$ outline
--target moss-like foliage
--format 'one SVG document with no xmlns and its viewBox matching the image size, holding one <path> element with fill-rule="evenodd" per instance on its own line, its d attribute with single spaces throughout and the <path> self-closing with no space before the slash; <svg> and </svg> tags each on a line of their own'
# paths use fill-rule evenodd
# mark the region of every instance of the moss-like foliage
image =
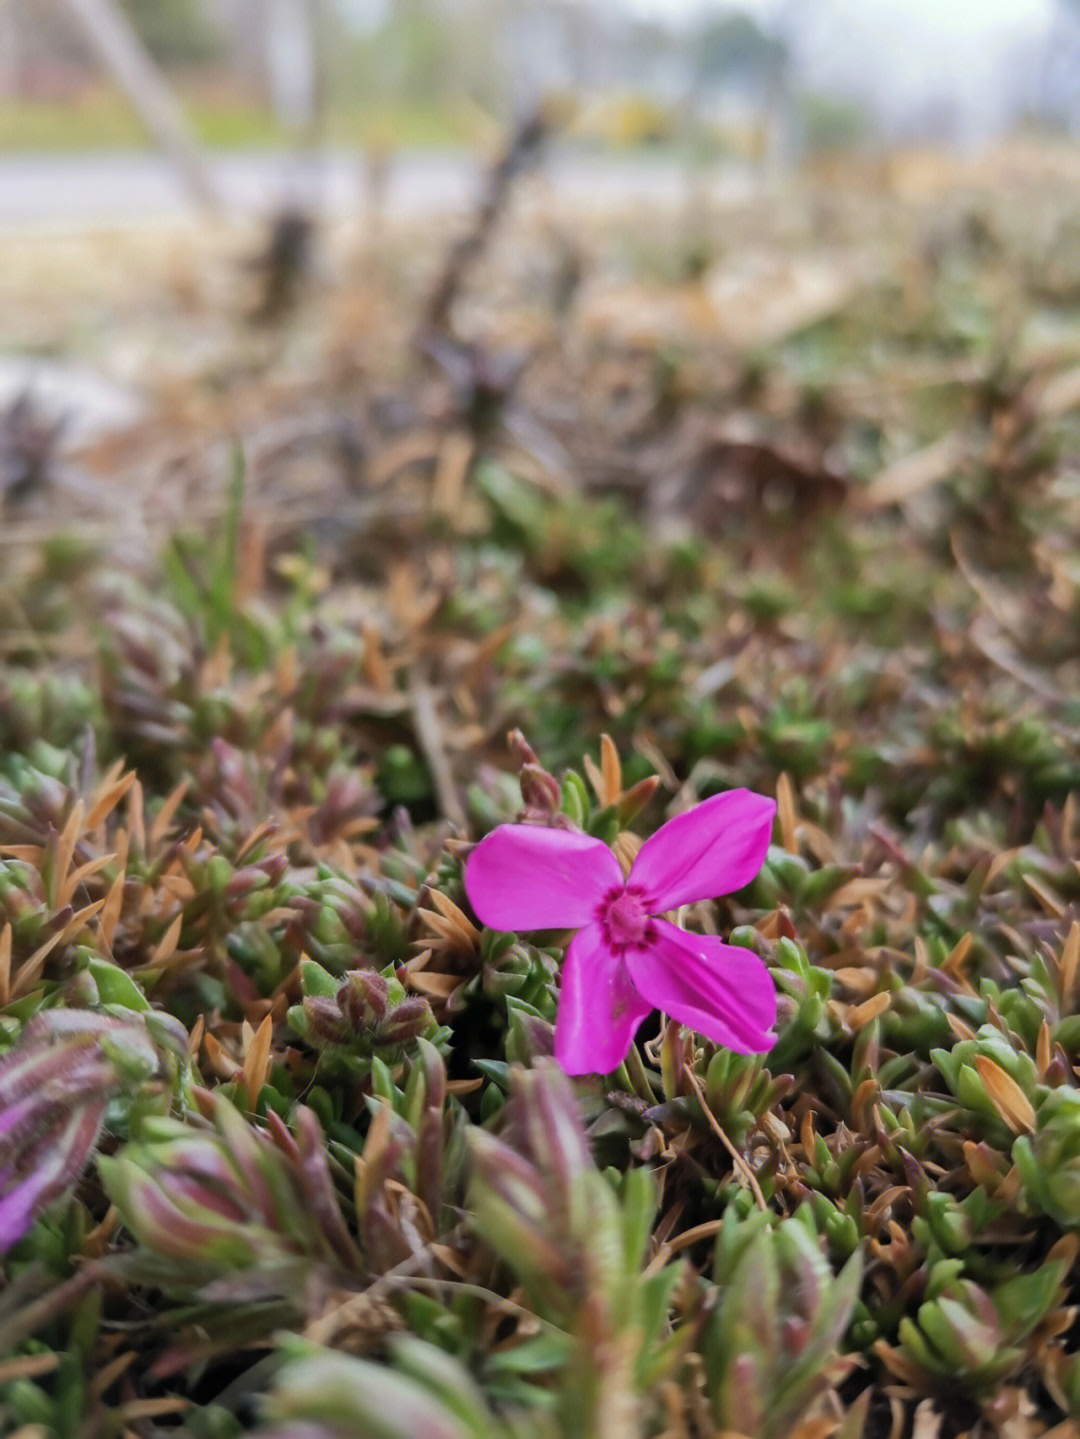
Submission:
<svg viewBox="0 0 1080 1439">
<path fill-rule="evenodd" d="M 500 389 L 482 346 L 467 353 L 497 412 L 475 426 L 468 396 L 396 379 L 412 438 L 370 397 L 369 490 L 339 496 L 330 523 L 273 507 L 238 463 L 214 525 L 177 535 L 138 568 L 76 540 L 28 541 L 0 585 L 0 1418 L 7 1427 L 80 1434 L 477 1436 L 707 1436 L 1062 1435 L 1080 1415 L 1076 1315 L 1080 1214 L 1080 602 L 1074 558 L 1080 532 L 1068 404 L 1004 355 L 1007 283 L 1036 289 L 1030 238 L 977 248 L 960 230 L 908 280 L 871 286 L 816 325 L 762 344 L 736 373 L 699 338 L 672 360 L 567 328 Z M 472 843 L 513 819 L 578 828 L 609 843 L 623 868 L 666 817 L 737 785 L 778 799 L 766 865 L 742 892 L 679 911 L 683 929 L 728 937 L 763 957 L 779 991 L 778 1042 L 768 1055 L 736 1056 L 655 1015 L 615 1073 L 569 1080 L 551 1058 L 565 932 L 487 930 L 470 909 L 461 874 Z M 734 403 L 753 406 L 756 439 L 717 418 Z M 537 480 L 553 453 L 575 482 Z"/>
</svg>

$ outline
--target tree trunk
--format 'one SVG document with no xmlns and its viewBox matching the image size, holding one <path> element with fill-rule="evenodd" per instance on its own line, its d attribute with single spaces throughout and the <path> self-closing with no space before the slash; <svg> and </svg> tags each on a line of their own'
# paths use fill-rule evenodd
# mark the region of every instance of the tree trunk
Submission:
<svg viewBox="0 0 1080 1439">
<path fill-rule="evenodd" d="M 224 208 L 224 201 L 197 146 L 173 93 L 115 0 L 67 0 L 68 7 L 83 29 L 87 41 L 124 91 L 158 144 L 170 160 L 192 196 L 206 208 L 217 212 Z"/>
<path fill-rule="evenodd" d="M 18 0 L 0 0 L 0 96 L 7 98 L 21 98 L 23 93 L 24 46 Z"/>
</svg>

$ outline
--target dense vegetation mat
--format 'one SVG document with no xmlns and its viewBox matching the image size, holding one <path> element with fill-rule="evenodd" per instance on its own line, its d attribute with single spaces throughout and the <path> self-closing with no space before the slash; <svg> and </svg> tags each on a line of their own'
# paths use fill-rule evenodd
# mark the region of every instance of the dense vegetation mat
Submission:
<svg viewBox="0 0 1080 1439">
<path fill-rule="evenodd" d="M 433 441 L 418 441 L 401 519 L 343 507 L 339 522 L 273 511 L 238 464 L 218 524 L 174 537 L 134 575 L 78 531 L 23 546 L 0 586 L 0 1410 L 9 1431 L 66 1435 L 705 1436 L 1068 1435 L 1080 1411 L 1076 1308 L 1080 1215 L 1080 744 L 1074 374 L 1010 364 L 998 301 L 1011 284 L 1032 298 L 1036 267 L 977 214 L 897 294 L 878 285 L 716 380 L 696 352 L 574 351 L 590 381 L 576 395 L 548 349 L 515 389 L 482 350 L 460 350 Z M 777 800 L 776 824 L 761 872 L 735 894 L 682 906 L 678 923 L 756 952 L 780 996 L 771 1052 L 737 1055 L 654 1013 L 612 1074 L 569 1078 L 552 1057 L 565 931 L 500 932 L 480 923 L 462 881 L 471 846 L 497 824 L 523 819 L 599 837 L 625 866 L 665 819 L 735 787 Z M 518 416 L 561 430 L 559 451 L 581 482 L 562 489 L 513 459 L 504 434 L 512 387 Z M 714 423 L 737 406 L 758 419 L 753 434 Z"/>
</svg>

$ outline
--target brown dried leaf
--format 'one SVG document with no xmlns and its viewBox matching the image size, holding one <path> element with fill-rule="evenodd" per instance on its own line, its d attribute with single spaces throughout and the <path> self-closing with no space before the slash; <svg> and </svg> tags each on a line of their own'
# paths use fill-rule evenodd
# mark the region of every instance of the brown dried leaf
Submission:
<svg viewBox="0 0 1080 1439">
<path fill-rule="evenodd" d="M 942 962 L 941 969 L 959 979 L 965 977 L 963 968 L 964 962 L 972 946 L 973 938 L 970 932 L 963 934 L 954 947 Z"/>
<path fill-rule="evenodd" d="M 42 945 L 20 966 L 10 992 L 13 999 L 27 993 L 40 973 L 48 956 L 58 947 L 84 928 L 87 921 L 103 908 L 106 899 L 101 899 L 77 911 L 63 928 L 52 936 Z"/>
<path fill-rule="evenodd" d="M 137 778 L 127 792 L 127 829 L 138 853 L 145 856 L 147 852 L 143 792 L 141 783 Z"/>
<path fill-rule="evenodd" d="M 202 1039 L 202 1047 L 215 1073 L 222 1079 L 232 1080 L 242 1073 L 241 1065 L 234 1059 L 227 1052 L 211 1031 L 206 1030 Z"/>
<path fill-rule="evenodd" d="M 1067 1269 L 1072 1269 L 1080 1256 L 1080 1237 L 1074 1233 L 1067 1233 L 1060 1236 L 1051 1247 L 1047 1255 L 1047 1262 L 1052 1262 L 1060 1259 L 1066 1263 Z"/>
<path fill-rule="evenodd" d="M 786 1439 L 827 1439 L 836 1432 L 839 1426 L 839 1421 L 836 1417 L 828 1415 L 819 1415 L 802 1420 L 789 1433 Z"/>
<path fill-rule="evenodd" d="M 625 875 L 629 874 L 630 869 L 640 849 L 643 842 L 640 836 L 629 831 L 622 831 L 617 835 L 613 845 L 614 852 Z"/>
<path fill-rule="evenodd" d="M 152 952 L 146 966 L 152 968 L 166 964 L 173 956 L 177 948 L 183 922 L 183 912 L 177 914 Z"/>
<path fill-rule="evenodd" d="M 950 1012 L 946 1012 L 946 1020 L 954 1035 L 961 1041 L 974 1041 L 977 1037 L 975 1031 L 964 1021 L 958 1016 Z"/>
<path fill-rule="evenodd" d="M 106 854 L 91 860 L 71 871 L 61 886 L 58 895 L 58 905 L 63 906 L 69 904 L 80 884 L 115 861 L 117 855 L 111 854 Z"/>
<path fill-rule="evenodd" d="M 449 951 L 459 951 L 464 947 L 470 954 L 475 948 L 475 943 L 466 937 L 455 922 L 432 910 L 421 908 L 416 912 L 424 921 L 428 928 L 436 938 L 428 933 L 421 942 L 432 948 L 436 948 L 445 953 Z"/>
<path fill-rule="evenodd" d="M 1033 1106 L 1015 1080 L 993 1060 L 984 1055 L 976 1055 L 974 1064 L 995 1108 L 1014 1133 L 1033 1132 L 1036 1126 L 1036 1116 Z"/>
<path fill-rule="evenodd" d="M 19 1379 L 30 1379 L 50 1373 L 59 1365 L 60 1357 L 56 1352 L 49 1352 L 20 1356 L 0 1362 L 0 1383 L 6 1383 Z M 45 1430 L 38 1431 L 43 1435 Z M 33 1433 L 33 1426 L 26 1426 L 31 1428 Z"/>
<path fill-rule="evenodd" d="M 152 823 L 149 837 L 151 853 L 155 851 L 163 840 L 172 822 L 176 812 L 189 787 L 190 781 L 185 778 L 171 791 L 162 804 Z"/>
<path fill-rule="evenodd" d="M 925 979 L 930 968 L 929 950 L 925 941 L 921 935 L 915 935 L 913 947 L 915 961 L 910 981 L 912 985 L 918 985 Z"/>
<path fill-rule="evenodd" d="M 239 863 L 265 836 L 276 828 L 276 821 L 269 819 L 260 823 L 246 837 L 237 851 L 235 862 Z"/>
<path fill-rule="evenodd" d="M 879 981 L 879 976 L 873 969 L 847 966 L 833 970 L 834 979 L 846 988 L 852 991 L 857 995 L 866 994 L 873 990 Z"/>
<path fill-rule="evenodd" d="M 135 771 L 122 774 L 124 761 L 120 759 L 112 766 L 98 787 L 85 819 L 85 831 L 90 832 L 95 831 L 126 794 L 136 780 Z"/>
<path fill-rule="evenodd" d="M 96 1399 L 104 1394 L 127 1370 L 137 1357 L 136 1350 L 126 1350 L 105 1365 L 95 1376 L 90 1388 L 90 1392 Z M 110 1209 L 109 1214 L 115 1213 L 115 1209 Z"/>
<path fill-rule="evenodd" d="M 1044 1078 L 1053 1057 L 1053 1050 L 1050 1030 L 1048 1021 L 1044 1018 L 1040 1027 L 1036 1047 L 1036 1067 L 1040 1079 Z"/>
<path fill-rule="evenodd" d="M 936 1409 L 932 1400 L 926 1398 L 915 1409 L 912 1433 L 912 1439 L 938 1439 L 944 1417 Z"/>
<path fill-rule="evenodd" d="M 186 1412 L 193 1407 L 193 1401 L 182 1397 L 165 1397 L 128 1401 L 116 1411 L 117 1417 L 126 1423 Z"/>
<path fill-rule="evenodd" d="M 799 816 L 799 837 L 802 844 L 823 867 L 836 862 L 836 848 L 833 840 L 823 829 Z"/>
<path fill-rule="evenodd" d="M 874 1351 L 891 1374 L 918 1391 L 925 1387 L 926 1375 L 920 1366 L 910 1359 L 900 1350 L 888 1344 L 885 1340 L 879 1339 L 873 1345 Z"/>
<path fill-rule="evenodd" d="M 1019 1171 L 1014 1164 L 1010 1169 L 996 1191 L 995 1198 L 1007 1205 L 1012 1205 L 1016 1203 L 1020 1192 L 1020 1176 Z"/>
<path fill-rule="evenodd" d="M 923 490 L 942 481 L 955 471 L 962 458 L 962 448 L 958 434 L 950 435 L 889 465 L 860 493 L 853 493 L 852 497 L 856 508 L 861 511 L 870 511 L 902 503 Z"/>
<path fill-rule="evenodd" d="M 1025 873 L 1022 877 L 1023 881 L 1046 911 L 1055 918 L 1060 918 L 1064 915 L 1066 907 L 1060 897 L 1038 878 L 1030 874 Z"/>
<path fill-rule="evenodd" d="M 268 1012 L 247 1046 L 242 1070 L 249 1109 L 254 1111 L 261 1090 L 269 1074 L 271 1058 L 271 1048 L 273 1033 L 273 1016 Z M 245 1029 L 250 1029 L 245 1020 Z"/>
<path fill-rule="evenodd" d="M 988 867 L 983 887 L 988 890 L 992 883 L 1013 861 L 1019 852 L 1016 848 L 1001 851 L 994 855 Z"/>
<path fill-rule="evenodd" d="M 863 904 L 887 893 L 891 885 L 889 879 L 873 877 L 855 877 L 841 885 L 829 895 L 829 909 L 838 909 Z"/>
<path fill-rule="evenodd" d="M 604 732 L 600 739 L 602 785 L 601 802 L 606 805 L 616 805 L 622 794 L 622 779 L 621 764 L 616 746 L 610 736 Z"/>
<path fill-rule="evenodd" d="M 188 1047 L 190 1057 L 193 1061 L 198 1053 L 202 1042 L 206 1020 L 205 1014 L 200 1014 L 190 1032 Z"/>
<path fill-rule="evenodd" d="M 1078 1439 L 1079 1430 L 1075 1421 L 1067 1419 L 1043 1432 L 1042 1439 Z"/>
<path fill-rule="evenodd" d="M 998 1168 L 994 1165 L 989 1148 L 986 1144 L 978 1144 L 970 1140 L 964 1140 L 962 1147 L 965 1163 L 974 1183 L 983 1186 L 991 1195 L 1003 1176 Z"/>
<path fill-rule="evenodd" d="M 1072 1013 L 1072 1005 L 1076 996 L 1076 982 L 1080 957 L 1080 921 L 1074 920 L 1064 943 L 1058 964 L 1059 978 L 1062 1007 L 1066 1013 Z"/>
<path fill-rule="evenodd" d="M 111 1203 L 102 1220 L 87 1233 L 83 1242 L 81 1252 L 84 1258 L 98 1258 L 104 1254 L 109 1241 L 119 1226 L 119 1212 Z"/>
<path fill-rule="evenodd" d="M 798 837 L 797 832 L 798 818 L 793 786 L 787 772 L 781 772 L 777 784 L 777 815 L 780 826 L 782 846 L 790 853 L 798 853 Z"/>
<path fill-rule="evenodd" d="M 371 1191 L 379 1169 L 379 1161 L 390 1140 L 390 1108 L 388 1102 L 384 1100 L 372 1117 L 362 1152 L 354 1157 L 354 1198 L 357 1214 L 361 1216 L 366 1214 L 371 1196 Z"/>
<path fill-rule="evenodd" d="M 480 932 L 455 902 L 440 891 L 432 889 L 429 893 L 430 900 L 446 919 L 450 921 L 465 942 L 475 946 L 481 938 Z"/>
<path fill-rule="evenodd" d="M 76 843 L 83 831 L 83 824 L 85 809 L 83 801 L 79 799 L 75 804 L 69 817 L 56 841 L 54 881 L 58 896 L 68 875 Z"/>
<path fill-rule="evenodd" d="M 409 970 L 408 987 L 419 993 L 446 999 L 464 982 L 463 976 L 429 971 L 418 971 Z"/>
<path fill-rule="evenodd" d="M 474 438 L 465 430 L 455 430 L 450 433 L 443 442 L 438 452 L 432 489 L 432 506 L 438 514 L 460 519 L 464 512 L 463 500 L 466 482 L 473 463 L 476 448 Z"/>
<path fill-rule="evenodd" d="M 585 754 L 583 758 L 583 767 L 586 775 L 597 797 L 601 802 L 604 790 L 604 782 L 602 772 L 590 755 Z"/>
<path fill-rule="evenodd" d="M 0 1007 L 6 1007 L 10 996 L 11 965 L 12 951 L 12 927 L 10 923 L 5 923 L 0 934 Z"/>
<path fill-rule="evenodd" d="M 122 910 L 125 890 L 126 874 L 122 866 L 105 897 L 105 901 L 99 918 L 98 931 L 99 941 L 106 953 L 111 957 L 116 929 Z"/>
<path fill-rule="evenodd" d="M 890 992 L 884 991 L 874 995 L 859 1005 L 850 1007 L 847 1012 L 847 1023 L 852 1030 L 856 1032 L 874 1019 L 882 1014 L 889 1008 L 892 996 Z"/>
</svg>

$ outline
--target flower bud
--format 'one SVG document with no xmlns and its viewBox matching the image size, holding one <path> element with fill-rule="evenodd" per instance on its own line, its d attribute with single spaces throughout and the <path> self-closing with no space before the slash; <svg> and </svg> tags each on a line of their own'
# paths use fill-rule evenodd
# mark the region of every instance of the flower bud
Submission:
<svg viewBox="0 0 1080 1439">
<path fill-rule="evenodd" d="M 124 1017 L 67 1009 L 44 1010 L 27 1023 L 17 1046 L 0 1058 L 0 1174 L 4 1190 L 0 1203 L 0 1253 L 20 1239 L 49 1202 L 57 1198 L 78 1178 L 93 1152 L 109 1101 L 120 1093 L 140 1093 L 144 1084 L 162 1072 L 175 1077 L 175 1057 L 163 1054 L 156 1035 L 136 1012 Z M 176 1041 L 169 1021 L 160 1027 L 166 1038 Z M 186 1057 L 186 1031 L 182 1048 Z"/>
<path fill-rule="evenodd" d="M 434 1015 L 427 1000 L 421 996 L 410 996 L 394 1007 L 378 1026 L 378 1038 L 381 1043 L 393 1045 L 403 1044 L 425 1033 L 434 1022 Z"/>
<path fill-rule="evenodd" d="M 168 1287 L 190 1290 L 237 1269 L 273 1270 L 299 1259 L 359 1265 L 359 1254 L 340 1212 L 317 1119 L 309 1109 L 298 1108 L 295 1140 L 275 1117 L 268 1133 L 251 1125 L 220 1096 L 212 1098 L 213 1129 L 169 1121 L 146 1127 L 144 1142 L 130 1144 L 114 1157 L 98 1161 L 106 1191 L 139 1243 L 160 1257 L 177 1263 Z"/>
<path fill-rule="evenodd" d="M 716 1421 L 721 1429 L 773 1439 L 786 1436 L 843 1361 L 836 1354 L 857 1300 L 862 1276 L 861 1250 L 856 1250 L 837 1277 L 825 1257 L 809 1209 L 772 1226 L 768 1215 L 755 1211 L 742 1220 L 729 1212 L 717 1241 L 717 1302 L 711 1313 L 703 1345 L 706 1362 L 706 1382 Z"/>
<path fill-rule="evenodd" d="M 302 1011 L 306 1038 L 315 1044 L 344 1044 L 348 1038 L 349 1026 L 336 1001 L 319 996 L 306 996 L 298 1008 Z"/>
<path fill-rule="evenodd" d="M 523 733 L 518 727 L 508 733 L 507 740 L 514 762 L 518 764 L 519 768 L 528 765 L 539 767 L 539 758 L 526 740 Z"/>
<path fill-rule="evenodd" d="M 0 1201 L 0 1254 L 4 1253 L 24 1235 L 44 1208 L 73 1183 L 90 1159 L 104 1120 L 106 1101 L 100 1099 L 89 1101 L 67 1112 L 54 1105 L 50 1124 L 43 1131 L 36 1126 L 29 1136 L 22 1127 L 20 1143 L 0 1144 L 0 1170 L 4 1191 Z M 14 1131 L 6 1137 L 11 1141 L 15 1138 Z"/>
<path fill-rule="evenodd" d="M 562 803 L 562 792 L 561 787 L 555 777 L 538 765 L 526 764 L 519 770 L 519 778 L 524 806 L 528 812 L 534 812 L 544 815 L 552 815 L 558 812 Z"/>
<path fill-rule="evenodd" d="M 337 995 L 337 1003 L 344 1017 L 354 1029 L 374 1028 L 386 1014 L 389 986 L 387 980 L 373 969 L 350 970 L 344 977 L 344 981 Z"/>
</svg>

